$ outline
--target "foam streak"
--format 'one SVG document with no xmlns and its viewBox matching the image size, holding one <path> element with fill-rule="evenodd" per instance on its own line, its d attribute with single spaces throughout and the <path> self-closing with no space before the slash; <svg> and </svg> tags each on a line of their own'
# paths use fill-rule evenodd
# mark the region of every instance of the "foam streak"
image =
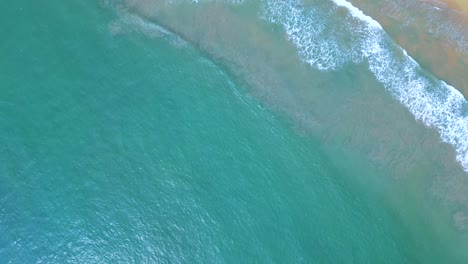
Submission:
<svg viewBox="0 0 468 264">
<path fill-rule="evenodd" d="M 269 0 L 265 7 L 267 19 L 283 26 L 289 38 L 298 49 L 300 55 L 304 61 L 321 70 L 334 70 L 347 63 L 358 63 L 364 60 L 368 62 L 370 70 L 379 82 L 420 121 L 429 126 L 437 129 L 442 140 L 454 146 L 456 153 L 456 158 L 468 173 L 468 103 L 460 92 L 448 84 L 429 75 L 400 47 L 395 44 L 385 33 L 379 23 L 345 0 L 332 0 L 336 8 L 343 7 L 349 9 L 349 16 L 342 21 L 346 28 L 334 29 L 332 33 L 326 29 L 327 21 L 337 18 L 332 7 L 330 12 L 316 12 L 312 9 L 308 9 L 299 1 Z M 338 41 L 338 38 L 352 39 L 348 44 Z"/>
</svg>

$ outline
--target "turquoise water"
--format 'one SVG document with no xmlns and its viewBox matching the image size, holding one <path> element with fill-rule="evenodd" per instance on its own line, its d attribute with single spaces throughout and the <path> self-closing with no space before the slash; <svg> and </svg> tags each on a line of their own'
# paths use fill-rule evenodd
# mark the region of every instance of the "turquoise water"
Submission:
<svg viewBox="0 0 468 264">
<path fill-rule="evenodd" d="M 365 62 L 333 72 L 320 71 L 301 62 L 300 57 L 290 55 L 297 50 L 284 36 L 282 29 L 257 18 L 257 5 L 227 9 L 222 4 L 199 9 L 184 5 L 161 16 L 160 26 L 122 6 L 103 2 L 53 1 L 42 3 L 21 1 L 0 4 L 2 12 L 0 32 L 4 38 L 0 45 L 0 262 L 5 263 L 224 263 L 464 263 L 467 235 L 453 226 L 453 212 L 464 212 L 464 172 L 451 145 L 441 143 L 437 131 L 421 124 L 368 72 Z M 250 23 L 250 30 L 221 33 L 231 23 Z M 218 10 L 197 23 L 185 23 L 211 11 Z M 218 16 L 224 16 L 224 22 L 214 25 Z"/>
</svg>

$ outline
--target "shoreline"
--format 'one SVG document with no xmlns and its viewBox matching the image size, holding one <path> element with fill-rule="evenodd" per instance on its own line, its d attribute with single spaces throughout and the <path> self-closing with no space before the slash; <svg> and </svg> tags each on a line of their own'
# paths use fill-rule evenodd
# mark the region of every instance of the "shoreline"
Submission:
<svg viewBox="0 0 468 264">
<path fill-rule="evenodd" d="M 444 4 L 446 5 L 448 9 L 451 9 L 455 11 L 465 13 L 463 14 L 468 14 L 468 3 L 467 1 L 457 0 L 431 0 L 431 2 L 434 2 Z"/>
<path fill-rule="evenodd" d="M 387 1 L 377 3 L 367 0 L 350 0 L 352 3 L 379 22 L 389 36 L 424 68 L 462 93 L 464 97 L 468 99 L 468 81 L 465 77 L 468 64 L 468 55 L 466 51 L 466 39 L 462 25 L 468 25 L 468 2 L 457 0 L 422 0 L 408 2 L 402 1 L 391 2 Z M 443 17 L 443 21 L 435 22 L 431 19 L 440 19 Z M 432 7 L 443 12 L 438 12 L 431 9 Z M 455 34 L 450 30 L 454 30 Z"/>
</svg>

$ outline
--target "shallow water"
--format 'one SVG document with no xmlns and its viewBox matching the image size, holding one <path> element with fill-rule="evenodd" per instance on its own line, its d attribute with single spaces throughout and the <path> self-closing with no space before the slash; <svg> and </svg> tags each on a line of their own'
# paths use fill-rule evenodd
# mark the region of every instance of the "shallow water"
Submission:
<svg viewBox="0 0 468 264">
<path fill-rule="evenodd" d="M 199 3 L 184 2 L 168 4 L 152 1 L 120 3 L 105 1 L 87 3 L 55 1 L 40 3 L 18 2 L 1 5 L 6 15 L 0 18 L 8 38 L 0 44 L 1 63 L 0 132 L 2 143 L 0 154 L 0 262 L 25 263 L 42 261 L 50 263 L 143 262 L 181 263 L 195 262 L 440 263 L 464 263 L 467 258 L 468 237 L 465 233 L 468 185 L 461 163 L 465 149 L 455 151 L 456 144 L 442 143 L 437 122 L 430 128 L 424 124 L 433 112 L 424 112 L 419 122 L 415 120 L 410 90 L 400 90 L 390 84 L 419 80 L 430 83 L 420 89 L 431 91 L 445 85 L 425 70 L 417 67 L 385 34 L 350 16 L 347 8 L 339 8 L 331 1 L 311 1 L 291 6 L 291 2 Z M 381 47 L 392 58 L 384 60 L 361 48 L 373 41 L 368 32 L 379 37 Z M 396 74 L 388 86 L 387 76 L 402 67 L 415 76 L 410 78 Z M 318 30 L 315 15 L 329 26 Z M 385 62 L 392 62 L 390 70 L 377 68 Z M 408 101 L 400 100 L 404 94 L 410 95 Z M 459 144 L 464 136 L 455 135 Z M 346 33 L 351 28 L 361 31 Z"/>
</svg>

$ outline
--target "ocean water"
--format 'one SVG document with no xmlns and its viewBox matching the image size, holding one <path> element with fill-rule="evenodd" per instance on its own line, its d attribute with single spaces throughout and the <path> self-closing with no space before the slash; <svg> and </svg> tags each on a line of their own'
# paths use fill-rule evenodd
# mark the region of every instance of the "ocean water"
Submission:
<svg viewBox="0 0 468 264">
<path fill-rule="evenodd" d="M 133 0 L 123 1 L 51 1 L 43 3 L 27 1 L 1 2 L 0 86 L 0 263 L 466 263 L 468 259 L 468 140 L 467 102 L 457 90 L 421 66 L 390 37 L 379 23 L 346 1 L 306 1 L 210 2 Z"/>
</svg>

